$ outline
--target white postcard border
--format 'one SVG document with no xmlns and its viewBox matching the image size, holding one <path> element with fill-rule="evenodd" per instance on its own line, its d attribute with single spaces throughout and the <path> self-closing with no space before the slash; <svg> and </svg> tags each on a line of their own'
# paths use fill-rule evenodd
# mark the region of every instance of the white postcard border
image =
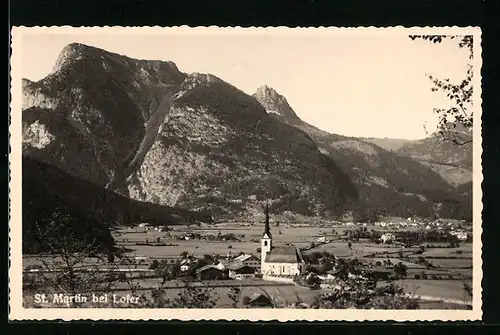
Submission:
<svg viewBox="0 0 500 335">
<path fill-rule="evenodd" d="M 247 28 L 235 27 L 190 27 L 186 26 L 170 27 L 74 27 L 67 26 L 57 27 L 12 27 L 11 37 L 11 98 L 10 151 L 9 158 L 10 175 L 9 188 L 10 192 L 9 249 L 10 253 L 9 284 L 9 320 L 16 320 L 137 320 L 177 320 L 188 321 L 207 320 L 290 321 L 437 321 L 480 320 L 482 315 L 482 240 L 482 193 L 481 184 L 483 180 L 481 159 L 482 151 L 481 121 L 481 68 L 482 64 L 481 49 L 481 30 L 477 27 L 383 27 L 320 27 L 316 28 L 256 27 Z M 22 270 L 21 237 L 22 171 L 21 166 L 22 150 L 21 117 L 22 38 L 26 35 L 41 33 L 68 34 L 178 34 L 276 34 L 281 35 L 296 34 L 329 35 L 347 34 L 351 35 L 382 34 L 429 35 L 433 34 L 474 35 L 473 79 L 474 83 L 474 117 L 476 121 L 473 126 L 473 293 L 472 310 L 353 310 L 287 309 L 141 309 L 91 308 L 85 309 L 55 308 L 43 309 L 39 308 L 25 309 L 22 304 Z"/>
</svg>

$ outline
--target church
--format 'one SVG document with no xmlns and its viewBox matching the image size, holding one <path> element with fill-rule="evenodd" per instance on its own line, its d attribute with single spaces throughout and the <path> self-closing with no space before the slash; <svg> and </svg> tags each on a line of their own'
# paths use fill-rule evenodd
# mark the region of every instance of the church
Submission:
<svg viewBox="0 0 500 335">
<path fill-rule="evenodd" d="M 273 246 L 273 242 L 272 235 L 270 231 L 269 220 L 269 209 L 266 203 L 266 210 L 265 229 L 261 241 L 261 272 L 263 275 L 290 276 L 298 275 L 302 274 L 305 268 L 305 262 L 301 251 L 298 247 L 280 246 Z"/>
</svg>

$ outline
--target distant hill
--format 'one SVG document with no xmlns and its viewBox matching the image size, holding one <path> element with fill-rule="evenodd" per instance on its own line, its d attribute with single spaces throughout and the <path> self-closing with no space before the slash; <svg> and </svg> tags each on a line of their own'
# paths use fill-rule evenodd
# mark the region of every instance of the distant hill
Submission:
<svg viewBox="0 0 500 335">
<path fill-rule="evenodd" d="M 367 142 L 372 143 L 388 151 L 397 151 L 407 144 L 414 142 L 414 140 L 401 139 L 383 138 L 359 138 L 359 139 Z"/>
<path fill-rule="evenodd" d="M 399 154 L 408 156 L 428 166 L 433 170 L 438 173 L 451 184 L 455 186 L 472 181 L 472 143 L 461 146 L 457 145 L 450 141 L 443 141 L 437 135 L 432 135 L 427 138 L 420 140 L 411 142 L 404 145 L 397 151 Z M 461 138 L 467 137 L 470 139 L 472 135 L 467 133 L 461 132 Z"/>
<path fill-rule="evenodd" d="M 402 155 L 386 150 L 369 140 L 327 133 L 301 120 L 295 113 L 284 98 L 271 88 L 264 86 L 259 88 L 254 96 L 261 101 L 271 116 L 305 131 L 315 142 L 320 150 L 337 162 L 342 171 L 348 175 L 357 187 L 360 199 L 359 206 L 374 210 L 378 213 L 405 217 L 415 215 L 426 217 L 432 216 L 435 211 L 445 217 L 457 215 L 467 217 L 470 213 L 470 198 L 461 196 L 457 190 L 449 184 L 437 173 L 427 166 L 407 155 Z M 381 141 L 387 146 L 391 145 L 395 147 L 409 145 L 414 141 L 396 140 Z"/>
</svg>

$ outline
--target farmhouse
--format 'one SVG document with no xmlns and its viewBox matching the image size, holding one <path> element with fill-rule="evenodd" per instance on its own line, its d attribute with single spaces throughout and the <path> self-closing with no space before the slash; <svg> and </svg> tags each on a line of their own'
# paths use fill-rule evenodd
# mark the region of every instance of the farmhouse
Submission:
<svg viewBox="0 0 500 335">
<path fill-rule="evenodd" d="M 274 247 L 272 244 L 272 237 L 269 226 L 269 212 L 267 204 L 266 207 L 266 214 L 265 229 L 261 241 L 261 273 L 265 275 L 281 275 L 290 276 L 299 275 L 305 270 L 305 262 L 301 250 L 298 248 L 293 246 L 279 247 Z"/>
<path fill-rule="evenodd" d="M 247 278 L 254 277 L 256 270 L 254 267 L 249 266 L 245 265 L 240 262 L 234 262 L 227 266 L 229 273 L 229 277 L 235 279 L 242 279 Z"/>
<path fill-rule="evenodd" d="M 243 265 L 255 268 L 259 273 L 260 271 L 261 261 L 257 256 L 250 254 L 242 254 L 238 256 L 232 261 L 237 262 L 241 262 Z"/>
<path fill-rule="evenodd" d="M 207 265 L 200 268 L 196 271 L 197 276 L 199 280 L 220 280 L 226 278 L 225 271 L 221 270 L 215 266 L 213 265 Z"/>
</svg>

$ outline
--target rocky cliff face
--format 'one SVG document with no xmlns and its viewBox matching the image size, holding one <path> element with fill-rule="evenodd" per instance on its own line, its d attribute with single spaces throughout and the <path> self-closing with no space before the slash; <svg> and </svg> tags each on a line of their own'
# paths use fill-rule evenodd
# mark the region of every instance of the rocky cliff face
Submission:
<svg viewBox="0 0 500 335">
<path fill-rule="evenodd" d="M 260 87 L 254 95 L 262 104 L 271 116 L 304 131 L 314 140 L 320 151 L 338 163 L 342 171 L 349 175 L 359 191 L 359 205 L 374 209 L 376 212 L 391 215 L 405 216 L 414 215 L 431 216 L 436 208 L 440 208 L 441 214 L 445 216 L 466 215 L 470 214 L 470 197 L 463 196 L 458 192 L 437 173 L 427 166 L 415 160 L 408 155 L 399 155 L 384 149 L 369 141 L 357 138 L 352 138 L 328 133 L 321 130 L 300 120 L 290 107 L 285 98 L 269 87 Z"/>
<path fill-rule="evenodd" d="M 250 212 L 264 199 L 270 200 L 275 211 L 289 210 L 310 215 L 329 215 L 343 212 L 348 204 L 356 199 L 358 193 L 347 175 L 342 172 L 333 159 L 320 152 L 316 144 L 305 132 L 270 116 L 258 101 L 220 79 L 208 74 L 184 74 L 171 62 L 136 60 L 80 44 L 70 44 L 62 51 L 53 72 L 39 82 L 23 81 L 23 154 L 58 167 L 75 176 L 92 182 L 135 199 L 163 205 L 183 207 L 198 210 L 210 210 L 216 215 L 224 216 Z M 281 111 L 291 118 L 291 109 Z"/>
<path fill-rule="evenodd" d="M 123 189 L 123 171 L 127 168 L 137 152 L 146 134 L 150 129 L 162 99 L 176 92 L 185 77 L 173 63 L 154 61 L 150 62 L 134 60 L 95 48 L 77 44 L 70 44 L 61 52 L 53 72 L 40 81 L 35 83 L 25 80 L 23 87 L 23 151 L 25 155 L 39 158 L 44 161 L 58 166 L 75 175 L 100 184 L 115 183 L 114 188 Z"/>
</svg>

